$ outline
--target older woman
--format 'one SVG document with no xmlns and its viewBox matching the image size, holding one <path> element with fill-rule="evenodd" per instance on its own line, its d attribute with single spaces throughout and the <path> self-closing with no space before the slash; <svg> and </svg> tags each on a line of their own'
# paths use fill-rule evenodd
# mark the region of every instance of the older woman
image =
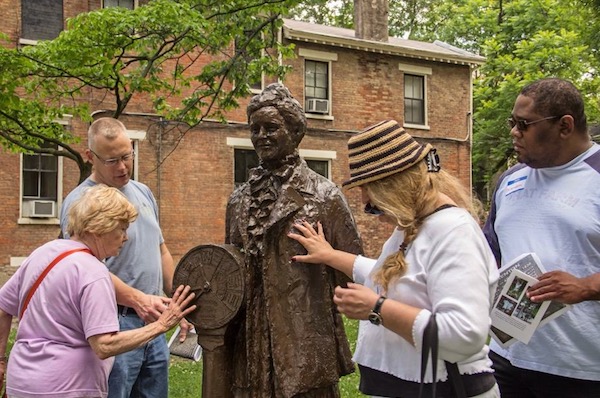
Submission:
<svg viewBox="0 0 600 398">
<path fill-rule="evenodd" d="M 334 301 L 342 313 L 351 318 L 361 320 L 355 358 L 361 373 L 361 391 L 366 394 L 389 397 L 417 397 L 419 388 L 421 353 L 423 346 L 423 333 L 432 313 L 436 314 L 439 331 L 438 396 L 453 396 L 444 362 L 457 363 L 468 397 L 499 397 L 486 344 L 490 320 L 490 310 L 498 277 L 495 260 L 478 224 L 470 194 L 452 176 L 440 169 L 435 152 L 430 144 L 420 145 L 392 119 L 368 128 L 350 139 L 349 148 L 351 179 L 343 184 L 348 188 L 361 187 L 363 202 L 369 211 L 395 226 L 395 230 L 383 247 L 379 260 L 374 260 L 333 249 L 324 238 L 322 225 L 315 227 L 305 222 L 296 225 L 301 234 L 289 233 L 290 237 L 304 245 L 309 254 L 293 256 L 294 261 L 310 263 L 324 263 L 352 277 L 356 283 L 348 284 L 348 288 L 336 287 Z M 429 371 L 424 379 L 431 390 L 432 376 Z"/>
<path fill-rule="evenodd" d="M 7 392 L 9 397 L 105 397 L 107 393 L 107 380 L 113 361 L 112 356 L 135 348 L 177 325 L 184 316 L 194 310 L 195 305 L 185 309 L 194 296 L 187 287 L 179 286 L 168 308 L 157 321 L 135 330 L 120 332 L 114 288 L 108 271 L 102 260 L 118 254 L 127 237 L 127 227 L 138 217 L 135 208 L 116 188 L 98 185 L 86 191 L 69 212 L 69 239 L 54 240 L 36 249 L 13 276 L 0 290 L 0 352 L 5 352 L 13 316 L 19 316 L 19 327 L 6 370 L 6 356 L 0 363 L 0 375 L 3 379 L 7 369 Z"/>
</svg>

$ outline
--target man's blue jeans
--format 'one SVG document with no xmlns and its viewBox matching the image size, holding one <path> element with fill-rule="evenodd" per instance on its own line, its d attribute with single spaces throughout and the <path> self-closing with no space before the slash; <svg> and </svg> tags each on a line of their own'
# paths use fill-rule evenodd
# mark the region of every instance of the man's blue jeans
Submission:
<svg viewBox="0 0 600 398">
<path fill-rule="evenodd" d="M 164 333 L 142 347 L 116 356 L 113 368 L 109 377 L 108 398 L 168 398 L 169 351 Z M 132 309 L 125 309 L 125 314 L 119 313 L 120 332 L 138 328 L 144 326 L 144 321 L 140 319 Z"/>
</svg>

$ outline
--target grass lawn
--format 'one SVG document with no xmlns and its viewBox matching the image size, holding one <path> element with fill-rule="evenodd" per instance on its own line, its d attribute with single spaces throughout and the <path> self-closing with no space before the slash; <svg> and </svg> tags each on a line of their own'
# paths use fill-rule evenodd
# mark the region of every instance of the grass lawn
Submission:
<svg viewBox="0 0 600 398">
<path fill-rule="evenodd" d="M 202 361 L 196 362 L 171 355 L 170 375 L 169 380 L 170 398 L 189 398 L 201 396 L 202 380 Z M 358 371 L 342 378 L 340 382 L 341 398 L 352 398 L 365 397 L 358 390 L 359 376 Z M 358 322 L 344 318 L 347 334 L 353 352 L 355 347 L 358 328 Z"/>
<path fill-rule="evenodd" d="M 202 361 L 196 362 L 171 355 L 169 383 L 170 398 L 190 398 L 201 397 L 202 385 Z M 358 371 L 342 378 L 340 382 L 341 398 L 352 398 L 365 397 L 358 390 L 359 376 Z M 349 339 L 352 351 L 354 351 L 357 337 L 358 326 L 358 322 L 344 318 L 348 339 Z M 10 333 L 8 346 L 12 347 L 16 331 L 14 326 Z M 172 331 L 166 336 L 170 337 Z"/>
</svg>

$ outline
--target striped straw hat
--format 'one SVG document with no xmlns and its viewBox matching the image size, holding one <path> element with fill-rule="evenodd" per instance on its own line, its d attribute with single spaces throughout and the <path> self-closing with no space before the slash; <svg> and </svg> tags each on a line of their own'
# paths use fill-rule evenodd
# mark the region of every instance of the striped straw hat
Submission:
<svg viewBox="0 0 600 398">
<path fill-rule="evenodd" d="M 343 183 L 344 187 L 348 189 L 381 179 L 393 174 L 407 169 L 421 161 L 434 148 L 429 144 L 420 144 L 411 136 L 394 120 L 386 120 L 366 128 L 358 134 L 350 138 L 348 143 L 350 172 L 351 178 Z"/>
</svg>

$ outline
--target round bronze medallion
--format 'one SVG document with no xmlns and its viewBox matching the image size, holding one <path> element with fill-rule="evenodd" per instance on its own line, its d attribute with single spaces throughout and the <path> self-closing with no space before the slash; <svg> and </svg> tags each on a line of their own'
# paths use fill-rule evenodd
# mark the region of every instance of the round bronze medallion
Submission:
<svg viewBox="0 0 600 398">
<path fill-rule="evenodd" d="M 242 304 L 244 296 L 244 258 L 234 245 L 219 245 L 209 244 L 195 247 L 183 256 L 176 267 L 173 279 L 173 286 L 190 285 L 196 296 L 192 304 L 197 304 L 197 309 L 188 315 L 186 319 L 200 329 L 215 329 L 225 326 L 238 312 Z"/>
</svg>

